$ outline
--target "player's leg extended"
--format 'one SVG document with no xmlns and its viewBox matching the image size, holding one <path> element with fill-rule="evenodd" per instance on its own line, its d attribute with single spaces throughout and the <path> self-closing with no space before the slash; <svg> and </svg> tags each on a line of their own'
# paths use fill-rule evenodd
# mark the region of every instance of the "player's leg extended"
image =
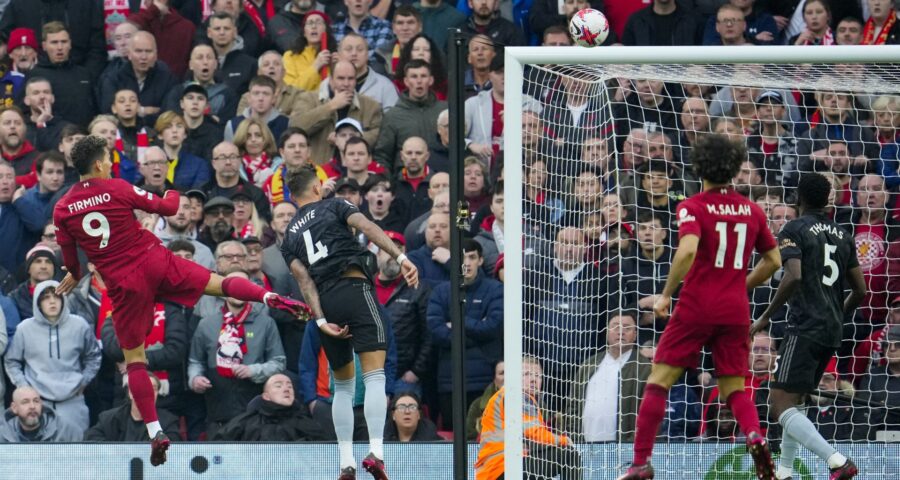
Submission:
<svg viewBox="0 0 900 480">
<path fill-rule="evenodd" d="M 665 407 L 669 390 L 684 372 L 684 368 L 661 363 L 654 363 L 644 391 L 637 418 L 634 447 L 633 465 L 619 480 L 635 480 L 653 478 L 653 472 L 651 467 L 647 466 L 649 458 L 652 452 L 657 432 L 665 416 Z"/>
<path fill-rule="evenodd" d="M 363 381 L 366 389 L 364 403 L 364 413 L 369 434 L 370 454 L 363 462 L 363 467 L 376 478 L 387 479 L 384 470 L 383 434 L 387 410 L 387 399 L 385 391 L 385 381 L 384 367 L 386 352 L 382 350 L 359 352 L 360 361 L 363 372 Z"/>
<path fill-rule="evenodd" d="M 807 448 L 828 464 L 829 469 L 838 469 L 847 465 L 848 459 L 839 452 L 820 434 L 815 426 L 797 406 L 804 395 L 793 393 L 774 387 L 770 390 L 771 417 L 776 419 L 783 428 L 785 438 L 790 437 L 794 442 Z M 777 478 L 784 478 L 790 476 L 794 458 L 787 458 L 782 448 L 782 456 L 779 462 Z M 836 478 L 850 478 L 856 474 L 848 472 L 846 477 L 840 476 Z M 792 454 L 796 455 L 796 446 Z M 854 466 L 851 470 L 856 470 Z"/>
<path fill-rule="evenodd" d="M 223 297 L 229 297 L 241 300 L 262 303 L 271 308 L 286 311 L 295 316 L 310 315 L 309 307 L 304 303 L 270 292 L 249 280 L 238 277 L 222 277 L 216 274 L 211 274 L 204 293 L 208 295 Z"/>
<path fill-rule="evenodd" d="M 332 401 L 332 417 L 339 448 L 341 469 L 356 468 L 356 463 L 353 453 L 353 440 L 354 422 L 353 401 L 355 394 L 355 371 L 354 362 L 352 361 L 338 368 L 333 368 L 334 384 L 334 395 Z"/>
<path fill-rule="evenodd" d="M 156 466 L 166 461 L 166 451 L 169 445 L 169 440 L 162 431 L 157 414 L 155 402 L 155 393 L 147 369 L 147 361 L 143 344 L 131 349 L 122 348 L 125 360 L 129 389 L 132 394 L 135 405 L 138 409 L 147 428 L 149 437 L 152 442 L 151 464 Z"/>
<path fill-rule="evenodd" d="M 742 433 L 746 436 L 748 449 L 755 463 L 758 479 L 771 480 L 775 474 L 775 469 L 768 443 L 761 432 L 759 417 L 754 403 L 744 388 L 745 380 L 744 376 L 724 375 L 718 378 L 719 396 L 726 399 L 726 404 L 734 416 Z"/>
</svg>

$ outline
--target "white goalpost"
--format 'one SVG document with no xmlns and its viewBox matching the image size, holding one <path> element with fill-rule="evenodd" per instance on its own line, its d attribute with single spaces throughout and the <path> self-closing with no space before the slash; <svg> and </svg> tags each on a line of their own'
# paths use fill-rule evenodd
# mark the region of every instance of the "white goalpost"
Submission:
<svg viewBox="0 0 900 480">
<path fill-rule="evenodd" d="M 859 199 L 881 188 L 897 192 L 900 175 L 900 46 L 764 47 L 509 47 L 505 49 L 504 158 L 504 242 L 505 480 L 523 479 L 524 461 L 522 355 L 535 356 L 543 366 L 543 391 L 537 400 L 551 429 L 572 439 L 581 455 L 584 479 L 615 479 L 631 460 L 636 410 L 654 346 L 665 326 L 647 307 L 662 288 L 678 235 L 673 210 L 678 201 L 696 192 L 700 185 L 690 166 L 691 146 L 698 136 L 716 130 L 748 144 L 749 159 L 735 181 L 738 189 L 767 210 L 773 234 L 792 216 L 795 182 L 805 172 L 820 171 L 833 180 L 837 194 L 830 207 L 837 221 L 849 230 L 874 208 Z M 861 466 L 861 478 L 900 478 L 900 443 L 875 445 L 874 440 L 889 438 L 893 412 L 880 406 L 888 394 L 875 379 L 885 364 L 881 332 L 891 321 L 891 301 L 900 294 L 900 280 L 888 276 L 890 238 L 875 238 L 874 230 L 856 239 L 871 292 L 845 330 L 845 345 L 836 356 L 835 400 L 817 396 L 807 414 L 838 412 L 830 428 L 840 449 Z M 684 396 L 674 400 L 652 456 L 657 478 L 752 478 L 739 432 L 729 435 L 727 414 L 717 400 L 711 360 L 704 354 L 699 368 L 682 379 Z M 764 396 L 766 368 L 772 371 L 776 354 L 763 344 L 753 343 L 751 389 Z M 619 373 L 591 382 L 610 341 L 633 360 L 617 359 Z M 793 478 L 821 478 L 828 469 L 802 449 Z M 611 406 L 608 396 L 592 402 L 585 397 L 603 391 L 617 393 L 612 419 L 590 411 L 591 405 Z M 751 294 L 751 313 L 759 315 L 773 295 L 775 284 Z M 606 327 L 614 316 L 632 316 L 634 333 L 610 333 Z M 776 346 L 785 324 L 776 320 L 770 345 Z M 780 431 L 775 421 L 767 434 L 777 449 Z M 890 218 L 900 208 L 888 194 L 889 203 L 882 208 Z"/>
</svg>

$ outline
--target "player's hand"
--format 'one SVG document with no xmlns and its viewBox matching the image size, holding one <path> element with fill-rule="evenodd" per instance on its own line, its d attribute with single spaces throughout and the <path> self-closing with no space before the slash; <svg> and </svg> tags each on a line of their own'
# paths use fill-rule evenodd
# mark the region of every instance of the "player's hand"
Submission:
<svg viewBox="0 0 900 480">
<path fill-rule="evenodd" d="M 410 287 L 414 288 L 418 288 L 419 283 L 418 276 L 418 272 L 416 267 L 410 260 L 406 259 L 400 265 L 402 274 L 405 280 Z"/>
<path fill-rule="evenodd" d="M 770 319 L 767 317 L 761 317 L 751 324 L 750 331 L 750 335 L 751 339 L 758 333 L 765 330 L 769 327 L 770 323 Z"/>
<path fill-rule="evenodd" d="M 236 378 L 243 379 L 248 379 L 252 376 L 250 368 L 246 365 L 237 365 L 232 368 L 234 374 Z"/>
<path fill-rule="evenodd" d="M 212 387 L 210 380 L 204 376 L 196 376 L 191 383 L 191 389 L 196 393 L 201 394 Z"/>
<path fill-rule="evenodd" d="M 69 293 L 77 286 L 78 282 L 71 273 L 67 273 L 63 279 L 56 288 L 56 293 L 61 296 L 67 295 Z"/>
<path fill-rule="evenodd" d="M 326 323 L 319 327 L 321 332 L 331 337 L 341 339 L 346 339 L 352 337 L 349 330 L 349 326 L 340 327 L 339 325 L 331 323 Z"/>
<path fill-rule="evenodd" d="M 671 296 L 659 295 L 656 301 L 653 306 L 654 314 L 659 318 L 665 319 L 669 317 L 670 313 L 669 313 L 671 302 Z"/>
<path fill-rule="evenodd" d="M 775 40 L 774 39 L 774 35 L 770 32 L 766 31 L 763 31 L 756 35 L 755 37 L 757 40 L 766 42 Z"/>
</svg>

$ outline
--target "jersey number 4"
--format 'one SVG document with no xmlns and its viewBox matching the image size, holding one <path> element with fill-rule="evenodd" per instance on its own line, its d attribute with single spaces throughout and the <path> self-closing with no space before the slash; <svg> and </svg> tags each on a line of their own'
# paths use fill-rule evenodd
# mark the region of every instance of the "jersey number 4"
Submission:
<svg viewBox="0 0 900 480">
<path fill-rule="evenodd" d="M 747 223 L 735 223 L 733 230 L 737 237 L 737 243 L 734 254 L 733 269 L 744 269 L 744 253 L 746 245 L 747 227 Z M 717 268 L 724 268 L 725 255 L 728 249 L 728 224 L 725 222 L 717 222 L 715 228 L 719 235 L 719 240 L 717 252 L 714 265 Z"/>
<path fill-rule="evenodd" d="M 96 212 L 91 212 L 83 217 L 82 226 L 85 233 L 90 236 L 101 239 L 99 249 L 103 249 L 108 246 L 110 235 L 110 226 L 108 220 L 102 213 Z"/>
<path fill-rule="evenodd" d="M 319 241 L 313 243 L 311 234 L 309 230 L 305 230 L 302 235 L 305 243 L 309 264 L 312 265 L 321 260 L 327 257 L 329 253 L 327 247 Z"/>
</svg>

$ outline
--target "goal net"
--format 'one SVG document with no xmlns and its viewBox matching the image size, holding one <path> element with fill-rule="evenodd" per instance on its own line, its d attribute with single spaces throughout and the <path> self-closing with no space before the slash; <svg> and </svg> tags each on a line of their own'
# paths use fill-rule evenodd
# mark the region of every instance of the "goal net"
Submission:
<svg viewBox="0 0 900 480">
<path fill-rule="evenodd" d="M 542 367 L 542 386 L 536 399 L 545 424 L 577 445 L 583 473 L 559 478 L 616 478 L 631 460 L 637 413 L 655 347 L 666 324 L 651 313 L 656 294 L 661 294 L 678 240 L 677 204 L 702 188 L 691 167 L 692 144 L 710 132 L 722 133 L 747 146 L 749 154 L 734 182 L 737 190 L 764 208 L 773 234 L 799 213 L 795 206 L 797 181 L 804 172 L 821 172 L 833 181 L 835 193 L 828 212 L 855 237 L 858 256 L 870 292 L 846 325 L 843 343 L 805 411 L 828 440 L 858 463 L 865 478 L 889 478 L 897 473 L 898 444 L 876 446 L 875 442 L 900 437 L 900 325 L 892 336 L 889 325 L 899 325 L 900 285 L 900 236 L 896 192 L 900 183 L 900 74 L 898 49 L 889 47 L 653 48 L 582 48 L 507 49 L 504 167 L 506 214 L 523 222 L 506 222 L 507 235 L 524 241 L 506 241 L 506 478 L 522 478 L 521 472 L 551 476 L 580 460 L 575 456 L 533 443 L 528 434 L 534 418 L 522 418 L 523 403 L 533 397 L 523 390 L 523 355 L 536 358 Z M 704 352 L 697 369 L 688 371 L 671 391 L 652 460 L 659 478 L 756 478 L 741 433 L 717 390 L 713 360 Z M 770 333 L 753 338 L 747 384 L 776 452 L 782 435 L 778 423 L 767 418 L 768 381 L 777 367 L 777 347 L 784 334 L 785 307 L 774 316 Z M 825 464 L 801 448 L 793 478 L 820 478 L 828 474 Z M 778 272 L 771 283 L 750 293 L 752 315 L 757 316 L 767 307 L 782 275 Z"/>
</svg>

